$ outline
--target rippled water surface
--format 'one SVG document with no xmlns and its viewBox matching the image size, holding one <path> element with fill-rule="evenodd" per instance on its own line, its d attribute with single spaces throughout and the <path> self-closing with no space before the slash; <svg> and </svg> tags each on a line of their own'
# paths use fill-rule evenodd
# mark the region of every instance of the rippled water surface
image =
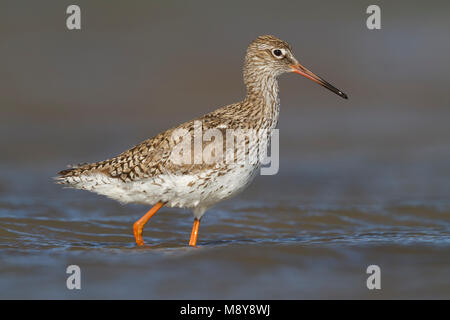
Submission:
<svg viewBox="0 0 450 320">
<path fill-rule="evenodd" d="M 347 183 L 359 181 L 340 175 L 341 181 L 321 188 L 313 186 L 322 179 L 311 177 L 302 183 L 288 175 L 258 177 L 254 185 L 240 196 L 210 210 L 201 223 L 198 248 L 186 247 L 192 224 L 191 212 L 165 207 L 153 217 L 144 229 L 145 248 L 135 248 L 131 225 L 149 208 L 142 206 L 123 206 L 107 199 L 81 191 L 65 190 L 51 183 L 49 170 L 28 172 L 18 179 L 2 179 L 0 231 L 1 272 L 0 283 L 2 298 L 285 298 L 450 298 L 450 203 L 444 199 L 390 199 L 386 194 L 363 201 L 354 201 L 352 196 L 362 197 L 368 190 L 344 191 Z M 82 291 L 74 292 L 65 289 L 65 268 L 73 263 L 82 268 Z M 380 265 L 382 272 L 382 291 L 373 292 L 366 289 L 366 267 L 372 264 Z M 380 192 L 372 183 L 368 182 L 365 188 Z"/>
</svg>

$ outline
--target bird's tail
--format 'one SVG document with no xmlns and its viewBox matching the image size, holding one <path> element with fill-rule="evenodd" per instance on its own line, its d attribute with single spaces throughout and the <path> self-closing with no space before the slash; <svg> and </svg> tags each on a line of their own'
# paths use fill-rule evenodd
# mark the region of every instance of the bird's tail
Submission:
<svg viewBox="0 0 450 320">
<path fill-rule="evenodd" d="M 91 165 L 92 164 L 85 163 L 81 163 L 83 164 L 72 165 L 68 165 L 68 169 L 63 170 L 57 173 L 59 175 L 53 178 L 57 184 L 74 185 L 75 185 L 80 182 L 81 178 L 81 177 L 84 173 L 90 169 Z"/>
</svg>

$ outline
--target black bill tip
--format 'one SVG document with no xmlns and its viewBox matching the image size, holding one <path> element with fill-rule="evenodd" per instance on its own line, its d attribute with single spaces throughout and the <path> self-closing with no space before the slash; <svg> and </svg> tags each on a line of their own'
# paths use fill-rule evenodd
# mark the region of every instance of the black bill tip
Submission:
<svg viewBox="0 0 450 320">
<path fill-rule="evenodd" d="M 340 92 L 339 90 L 338 95 L 345 99 L 349 99 L 348 98 L 347 94 L 346 94 L 341 91 Z"/>
</svg>

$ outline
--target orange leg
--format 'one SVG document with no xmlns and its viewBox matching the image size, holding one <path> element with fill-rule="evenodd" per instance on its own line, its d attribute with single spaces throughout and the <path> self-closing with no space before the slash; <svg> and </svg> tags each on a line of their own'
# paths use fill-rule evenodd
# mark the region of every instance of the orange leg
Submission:
<svg viewBox="0 0 450 320">
<path fill-rule="evenodd" d="M 199 229 L 200 220 L 199 220 L 195 218 L 194 221 L 193 227 L 190 239 L 189 245 L 195 247 L 197 242 L 198 233 Z"/>
<path fill-rule="evenodd" d="M 164 204 L 163 202 L 158 202 L 155 206 L 150 209 L 144 216 L 134 223 L 133 228 L 134 234 L 136 241 L 137 245 L 140 246 L 144 245 L 144 242 L 142 236 L 143 228 L 144 226 L 148 221 Z"/>
</svg>

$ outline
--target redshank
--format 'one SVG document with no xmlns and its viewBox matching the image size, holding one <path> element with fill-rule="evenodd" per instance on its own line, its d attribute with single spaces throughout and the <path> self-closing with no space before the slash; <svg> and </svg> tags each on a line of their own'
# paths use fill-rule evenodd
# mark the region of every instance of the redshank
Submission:
<svg viewBox="0 0 450 320">
<path fill-rule="evenodd" d="M 255 176 L 261 165 L 261 158 L 255 150 L 265 150 L 270 142 L 270 134 L 277 124 L 279 113 L 278 84 L 277 79 L 282 73 L 294 72 L 312 80 L 347 100 L 347 95 L 307 69 L 296 60 L 288 43 L 270 35 L 259 37 L 250 44 L 246 53 L 243 74 L 247 92 L 243 101 L 222 107 L 212 112 L 161 133 L 110 159 L 101 162 L 79 165 L 60 172 L 56 182 L 78 189 L 88 190 L 111 198 L 123 203 L 140 203 L 154 206 L 145 215 L 134 223 L 133 227 L 135 239 L 138 246 L 144 245 L 142 234 L 144 225 L 163 206 L 193 209 L 194 222 L 189 245 L 196 246 L 200 221 L 206 210 L 220 201 L 233 197 L 247 187 Z M 200 140 L 201 153 L 196 152 L 195 137 L 193 142 L 183 138 L 213 129 L 216 134 L 225 134 L 229 130 L 233 131 L 232 139 L 245 137 L 245 148 L 233 148 L 230 159 L 236 160 L 240 154 L 247 156 L 249 161 L 227 161 L 217 155 L 224 150 L 228 156 L 229 150 L 224 147 L 226 139 L 210 138 Z M 189 141 L 186 148 L 179 148 L 181 141 Z M 188 161 L 178 161 L 182 153 Z M 210 154 L 204 152 L 209 148 L 215 151 Z M 249 138 L 248 131 L 252 131 L 254 139 Z"/>
</svg>

